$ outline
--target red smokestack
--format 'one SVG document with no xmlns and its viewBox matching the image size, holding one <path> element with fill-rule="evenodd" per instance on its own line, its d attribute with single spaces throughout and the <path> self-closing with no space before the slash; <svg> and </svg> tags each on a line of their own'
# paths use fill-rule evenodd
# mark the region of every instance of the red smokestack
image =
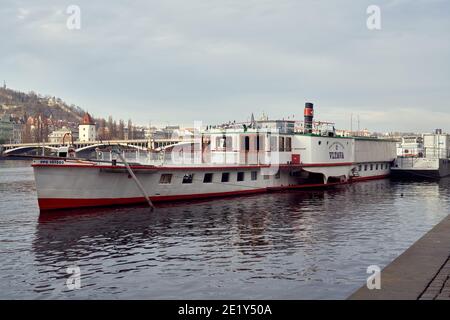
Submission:
<svg viewBox="0 0 450 320">
<path fill-rule="evenodd" d="M 313 122 L 314 114 L 313 103 L 311 103 L 307 102 L 306 104 L 305 102 L 304 117 L 304 123 L 305 133 L 312 133 L 313 131 Z"/>
</svg>

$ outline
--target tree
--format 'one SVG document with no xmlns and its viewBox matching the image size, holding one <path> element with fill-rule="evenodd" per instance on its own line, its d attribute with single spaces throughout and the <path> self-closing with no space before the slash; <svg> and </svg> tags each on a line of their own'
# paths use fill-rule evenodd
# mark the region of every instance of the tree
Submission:
<svg viewBox="0 0 450 320">
<path fill-rule="evenodd" d="M 118 135 L 118 139 L 120 140 L 124 140 L 124 136 L 125 132 L 124 127 L 125 129 L 124 121 L 121 119 L 120 121 L 119 119 Z"/>
<path fill-rule="evenodd" d="M 107 140 L 106 125 L 106 120 L 104 118 L 100 118 L 98 122 L 98 138 L 101 140 Z"/>
<path fill-rule="evenodd" d="M 110 116 L 108 117 L 107 126 L 108 131 L 107 138 L 108 139 L 112 139 L 113 137 L 113 120 L 112 116 Z"/>
<path fill-rule="evenodd" d="M 118 129 L 116 120 L 113 121 L 112 130 L 112 134 L 111 132 L 112 139 L 118 139 Z"/>
<path fill-rule="evenodd" d="M 128 138 L 129 140 L 133 140 L 134 138 L 134 132 L 132 122 L 130 118 L 128 121 L 127 129 L 128 127 Z"/>
</svg>

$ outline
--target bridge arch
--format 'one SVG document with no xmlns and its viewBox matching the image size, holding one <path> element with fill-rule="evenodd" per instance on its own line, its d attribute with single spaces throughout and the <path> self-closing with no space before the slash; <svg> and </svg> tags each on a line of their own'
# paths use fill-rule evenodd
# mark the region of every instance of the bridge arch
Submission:
<svg viewBox="0 0 450 320">
<path fill-rule="evenodd" d="M 98 144 L 90 145 L 76 149 L 76 152 L 81 152 L 85 151 L 94 150 L 99 147 L 116 146 L 120 146 L 134 148 L 134 149 L 143 151 L 147 150 L 147 148 L 131 144 L 123 143 L 100 143 Z"/>
<path fill-rule="evenodd" d="M 22 146 L 20 147 L 14 148 L 6 150 L 4 152 L 5 155 L 12 154 L 10 155 L 17 154 L 22 154 L 25 152 L 31 151 L 34 150 L 42 150 L 42 148 L 53 151 L 55 151 L 59 148 L 48 146 L 38 146 L 40 147 L 32 146 Z"/>
</svg>

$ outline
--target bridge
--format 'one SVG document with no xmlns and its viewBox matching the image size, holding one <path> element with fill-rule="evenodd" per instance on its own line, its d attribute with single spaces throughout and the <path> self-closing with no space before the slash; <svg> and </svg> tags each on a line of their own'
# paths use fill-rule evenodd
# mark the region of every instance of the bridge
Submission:
<svg viewBox="0 0 450 320">
<path fill-rule="evenodd" d="M 151 150 L 175 144 L 185 140 L 181 139 L 173 139 L 151 139 L 129 140 L 124 140 L 92 141 L 86 142 L 74 141 L 72 145 L 76 150 L 76 152 L 88 152 L 93 151 L 97 148 L 101 148 L 111 146 L 119 146 L 133 148 L 137 150 Z M 3 150 L 4 155 L 13 154 L 20 154 L 34 150 L 42 150 L 42 153 L 45 153 L 45 150 L 51 151 L 55 151 L 62 145 L 61 143 L 46 142 L 42 143 L 34 143 L 8 144 L 0 145 L 0 150 Z"/>
</svg>

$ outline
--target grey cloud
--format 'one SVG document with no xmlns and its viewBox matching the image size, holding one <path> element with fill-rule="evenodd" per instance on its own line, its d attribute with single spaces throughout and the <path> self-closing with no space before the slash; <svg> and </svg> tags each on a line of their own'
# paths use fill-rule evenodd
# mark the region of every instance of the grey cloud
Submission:
<svg viewBox="0 0 450 320">
<path fill-rule="evenodd" d="M 58 95 L 99 115 L 112 114 L 117 117 L 131 117 L 144 125 L 148 121 L 189 123 L 197 119 L 212 123 L 248 117 L 251 112 L 265 112 L 274 117 L 300 116 L 304 100 L 312 100 L 318 105 L 318 115 L 325 120 L 337 120 L 338 126 L 348 127 L 350 113 L 360 113 L 363 121 L 371 130 L 427 130 L 441 122 L 449 108 L 449 65 L 450 47 L 447 34 L 450 26 L 448 1 L 375 1 L 382 9 L 382 31 L 369 31 L 366 27 L 366 8 L 374 1 L 301 1 L 279 0 L 237 1 L 233 0 L 151 1 L 114 2 L 110 1 L 74 1 L 82 8 L 82 30 L 70 31 L 65 28 L 65 4 L 55 0 L 7 2 L 0 10 L 0 27 L 7 37 L 1 48 L 0 73 L 11 85 L 24 90 L 34 90 Z M 419 116 L 424 107 L 428 110 L 426 118 Z M 412 115 L 405 121 L 404 112 Z"/>
</svg>

